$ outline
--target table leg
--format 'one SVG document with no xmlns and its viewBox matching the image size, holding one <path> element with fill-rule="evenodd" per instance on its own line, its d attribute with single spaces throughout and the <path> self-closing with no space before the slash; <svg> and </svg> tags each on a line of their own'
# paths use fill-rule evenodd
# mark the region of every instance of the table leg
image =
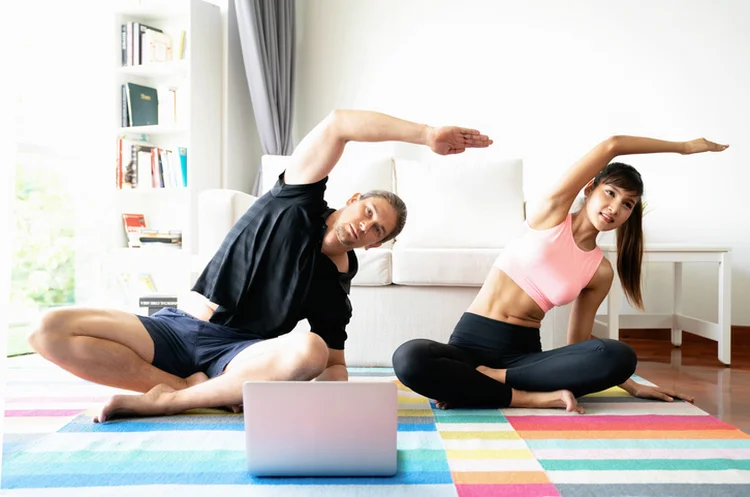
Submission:
<svg viewBox="0 0 750 497">
<path fill-rule="evenodd" d="M 681 305 L 682 301 L 682 276 L 683 274 L 681 262 L 674 262 L 674 279 L 673 302 L 673 311 L 671 337 L 672 344 L 676 347 L 682 346 L 682 331 L 678 326 L 678 315 L 682 313 L 682 309 Z"/>
<path fill-rule="evenodd" d="M 731 274 L 730 253 L 726 252 L 722 254 L 719 266 L 718 323 L 719 330 L 718 351 L 718 359 L 727 366 L 731 363 Z"/>
</svg>

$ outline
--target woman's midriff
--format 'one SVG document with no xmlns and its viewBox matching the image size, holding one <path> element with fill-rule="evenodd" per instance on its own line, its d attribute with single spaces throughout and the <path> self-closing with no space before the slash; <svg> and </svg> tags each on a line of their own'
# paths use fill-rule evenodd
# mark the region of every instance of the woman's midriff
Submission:
<svg viewBox="0 0 750 497">
<path fill-rule="evenodd" d="M 497 268 L 492 267 L 482 287 L 467 311 L 476 314 L 492 319 L 520 326 L 539 328 L 545 314 L 538 304 L 506 274 Z"/>
</svg>

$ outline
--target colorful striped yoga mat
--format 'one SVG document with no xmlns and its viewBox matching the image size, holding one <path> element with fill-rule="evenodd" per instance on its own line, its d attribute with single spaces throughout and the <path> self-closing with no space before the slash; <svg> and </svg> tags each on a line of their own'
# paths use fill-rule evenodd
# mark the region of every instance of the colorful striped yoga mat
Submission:
<svg viewBox="0 0 750 497">
<path fill-rule="evenodd" d="M 750 436 L 688 404 L 652 402 L 635 399 L 617 388 L 582 398 L 587 415 L 568 414 L 561 410 L 479 409 L 437 410 L 428 400 L 399 385 L 399 472 L 394 478 L 251 478 L 244 470 L 243 417 L 214 410 L 202 410 L 179 416 L 125 420 L 99 425 L 90 422 L 91 408 L 117 391 L 87 383 L 57 369 L 35 356 L 10 361 L 2 475 L 3 495 L 30 496 L 134 496 L 246 494 L 257 496 L 496 496 L 697 496 L 750 496 Z M 352 381 L 395 381 L 391 369 L 351 369 Z"/>
</svg>

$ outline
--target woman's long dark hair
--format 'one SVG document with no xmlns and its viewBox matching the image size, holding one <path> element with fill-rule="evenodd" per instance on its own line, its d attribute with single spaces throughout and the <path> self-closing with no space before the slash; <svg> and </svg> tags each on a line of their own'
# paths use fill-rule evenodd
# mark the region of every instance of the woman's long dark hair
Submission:
<svg viewBox="0 0 750 497">
<path fill-rule="evenodd" d="M 641 275 L 644 240 L 642 225 L 643 209 L 642 197 L 644 188 L 641 176 L 636 169 L 627 164 L 616 162 L 609 164 L 596 176 L 592 185 L 592 190 L 600 184 L 609 184 L 637 194 L 639 198 L 633 208 L 630 216 L 624 224 L 617 228 L 616 234 L 617 248 L 617 270 L 624 291 L 628 301 L 639 309 L 643 310 Z"/>
</svg>

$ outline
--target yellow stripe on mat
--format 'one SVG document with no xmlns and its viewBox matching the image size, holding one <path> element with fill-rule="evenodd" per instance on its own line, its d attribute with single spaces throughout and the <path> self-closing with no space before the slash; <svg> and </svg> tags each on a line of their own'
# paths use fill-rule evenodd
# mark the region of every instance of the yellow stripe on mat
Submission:
<svg viewBox="0 0 750 497">
<path fill-rule="evenodd" d="M 519 434 L 513 431 L 496 431 L 478 432 L 474 431 L 458 432 L 447 432 L 441 431 L 440 434 L 443 439 L 505 439 L 507 440 L 520 438 Z M 545 437 L 549 439 L 553 437 Z"/>
<path fill-rule="evenodd" d="M 533 459 L 534 457 L 529 449 L 509 449 L 505 450 L 481 449 L 471 449 L 467 450 L 446 450 L 447 459 L 477 460 L 475 459 Z"/>
</svg>

